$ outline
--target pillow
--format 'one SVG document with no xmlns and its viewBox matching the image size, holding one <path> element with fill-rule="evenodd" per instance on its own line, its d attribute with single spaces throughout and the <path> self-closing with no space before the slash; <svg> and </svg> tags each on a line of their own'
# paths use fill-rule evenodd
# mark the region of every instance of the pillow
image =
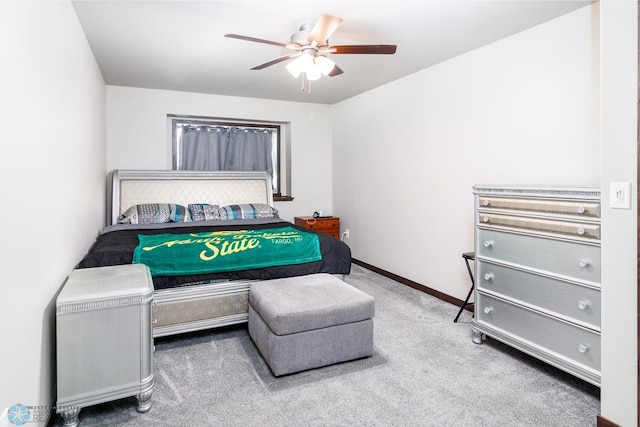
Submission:
<svg viewBox="0 0 640 427">
<path fill-rule="evenodd" d="M 187 208 L 192 221 L 211 220 L 216 220 L 220 217 L 218 212 L 219 206 L 217 205 L 206 204 L 189 204 Z"/>
<path fill-rule="evenodd" d="M 279 217 L 277 209 L 265 204 L 253 203 L 255 204 L 241 204 L 224 206 L 219 208 L 219 219 L 223 220 L 228 219 L 245 219 Z"/>
<path fill-rule="evenodd" d="M 155 223 L 178 222 L 188 221 L 189 219 L 187 211 L 185 207 L 177 204 L 159 204 L 140 204 L 132 206 L 125 211 L 118 220 L 118 223 L 139 224 Z"/>
</svg>

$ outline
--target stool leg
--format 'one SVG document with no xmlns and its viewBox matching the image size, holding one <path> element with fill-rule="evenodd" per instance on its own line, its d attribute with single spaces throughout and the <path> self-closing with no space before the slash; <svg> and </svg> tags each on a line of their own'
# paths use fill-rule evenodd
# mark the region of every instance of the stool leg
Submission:
<svg viewBox="0 0 640 427">
<path fill-rule="evenodd" d="M 474 290 L 474 286 L 472 286 L 463 304 L 462 304 L 458 313 L 454 320 L 454 323 L 457 323 L 458 320 L 465 307 L 470 303 L 468 302 Z"/>
<path fill-rule="evenodd" d="M 469 304 L 469 300 L 474 290 L 475 284 L 474 278 L 467 258 L 465 258 L 465 262 L 470 278 L 472 285 L 466 298 L 461 306 L 459 311 L 454 320 L 454 324 L 455 322 L 456 324 L 461 314 L 465 307 Z"/>
</svg>

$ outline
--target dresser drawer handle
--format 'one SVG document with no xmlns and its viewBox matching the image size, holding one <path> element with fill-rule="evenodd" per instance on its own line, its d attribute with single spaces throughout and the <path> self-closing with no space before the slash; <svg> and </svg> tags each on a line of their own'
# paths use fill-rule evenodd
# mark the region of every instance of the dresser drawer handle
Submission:
<svg viewBox="0 0 640 427">
<path fill-rule="evenodd" d="M 579 259 L 578 263 L 580 267 L 584 268 L 590 265 L 590 262 L 586 259 L 582 258 L 584 259 Z"/>
<path fill-rule="evenodd" d="M 152 323 L 153 325 L 157 325 L 158 324 L 158 320 L 157 319 L 153 319 Z"/>
<path fill-rule="evenodd" d="M 484 311 L 485 314 L 489 314 L 493 312 L 494 308 L 490 306 L 486 306 L 488 307 L 485 307 L 483 311 Z"/>
<path fill-rule="evenodd" d="M 488 240 L 484 242 L 483 245 L 485 248 L 489 248 L 493 246 L 493 241 L 489 240 Z"/>
<path fill-rule="evenodd" d="M 484 205 L 482 206 L 488 206 L 490 205 L 490 201 L 488 200 L 483 200 L 482 204 Z"/>
<path fill-rule="evenodd" d="M 590 305 L 589 301 L 585 300 L 582 300 L 578 302 L 578 308 L 581 310 L 586 310 L 589 306 Z"/>
<path fill-rule="evenodd" d="M 489 217 L 485 216 L 482 218 L 482 222 L 487 223 L 491 222 L 490 221 Z"/>
<path fill-rule="evenodd" d="M 585 213 L 585 208 L 581 206 L 580 205 L 577 209 L 577 213 L 581 214 Z"/>
<path fill-rule="evenodd" d="M 584 344 L 579 344 L 578 346 L 578 350 L 579 352 L 584 354 L 585 353 L 589 350 L 588 346 Z"/>
<path fill-rule="evenodd" d="M 585 229 L 583 228 L 578 228 L 577 230 L 577 234 L 580 235 L 584 235 L 585 233 Z"/>
<path fill-rule="evenodd" d="M 494 277 L 493 273 L 485 273 L 483 277 L 485 281 L 492 281 Z"/>
</svg>

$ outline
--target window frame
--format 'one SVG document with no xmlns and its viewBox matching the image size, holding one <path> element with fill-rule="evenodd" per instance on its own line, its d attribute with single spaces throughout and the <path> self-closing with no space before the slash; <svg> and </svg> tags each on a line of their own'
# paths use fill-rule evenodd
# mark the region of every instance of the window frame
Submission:
<svg viewBox="0 0 640 427">
<path fill-rule="evenodd" d="M 168 115 L 171 128 L 171 166 L 172 170 L 177 170 L 177 155 L 178 151 L 177 130 L 179 124 L 218 126 L 245 128 L 256 128 L 275 129 L 276 133 L 276 153 L 273 166 L 276 187 L 273 192 L 273 201 L 290 201 L 294 198 L 287 195 L 283 195 L 282 184 L 283 163 L 282 142 L 283 129 L 285 124 L 270 122 L 259 122 L 241 121 L 226 119 L 199 117 L 173 116 Z"/>
</svg>

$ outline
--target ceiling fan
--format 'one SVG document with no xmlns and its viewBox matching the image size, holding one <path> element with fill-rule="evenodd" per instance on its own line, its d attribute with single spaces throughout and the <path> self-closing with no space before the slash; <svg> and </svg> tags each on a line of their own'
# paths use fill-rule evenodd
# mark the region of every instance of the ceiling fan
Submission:
<svg viewBox="0 0 640 427">
<path fill-rule="evenodd" d="M 328 39 L 336 30 L 343 20 L 338 17 L 322 14 L 316 23 L 303 24 L 297 32 L 291 35 L 289 44 L 236 34 L 226 34 L 224 37 L 279 46 L 292 52 L 251 68 L 251 70 L 258 70 L 296 58 L 287 65 L 287 69 L 295 78 L 302 74 L 310 81 L 319 79 L 323 75 L 332 77 L 344 73 L 326 54 L 395 54 L 397 45 L 330 45 Z"/>
</svg>

